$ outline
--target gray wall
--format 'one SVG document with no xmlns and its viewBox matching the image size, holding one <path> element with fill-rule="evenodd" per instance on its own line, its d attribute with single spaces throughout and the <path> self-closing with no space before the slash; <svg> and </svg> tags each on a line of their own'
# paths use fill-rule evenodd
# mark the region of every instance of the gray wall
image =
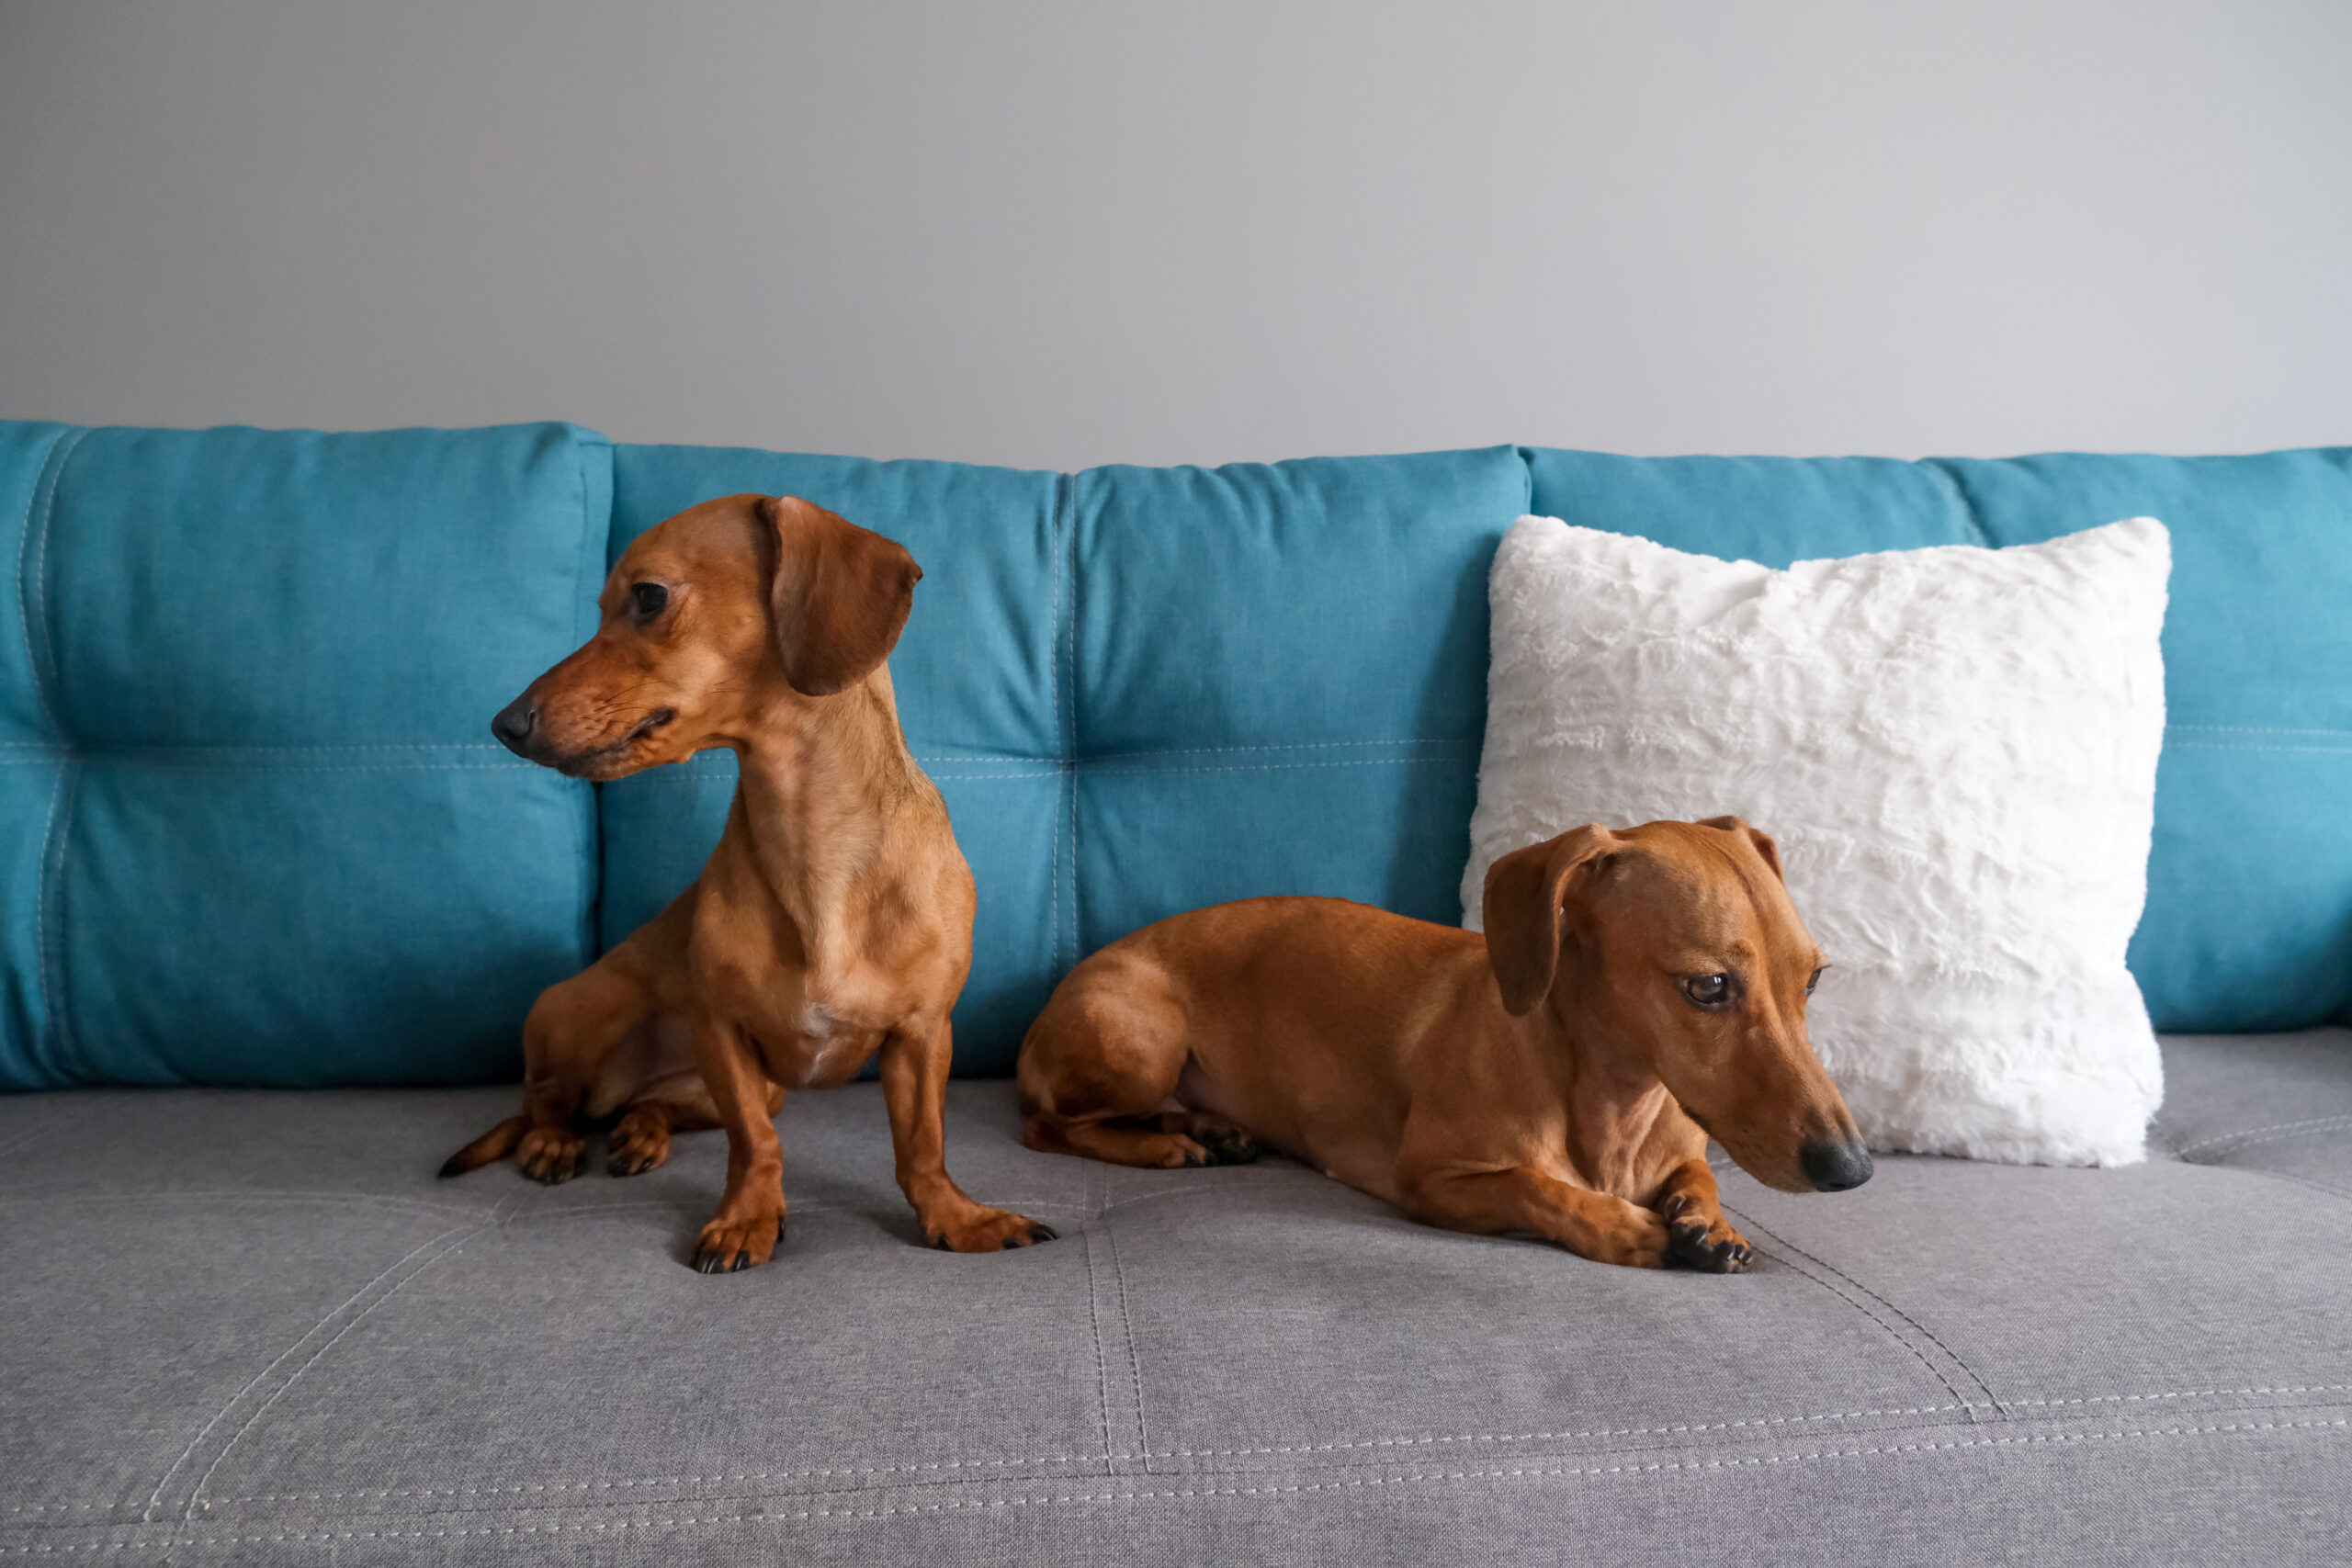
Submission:
<svg viewBox="0 0 2352 1568">
<path fill-rule="evenodd" d="M 2213 451 L 2352 440 L 2352 6 L 2342 0 L 1731 4 L 1029 3 L 528 5 L 0 1 L 0 414 L 111 422 L 372 426 L 571 417 L 616 435 L 1043 465 L 1244 458 L 1521 441 L 1635 451 L 1995 453 L 2058 447 Z"/>
</svg>

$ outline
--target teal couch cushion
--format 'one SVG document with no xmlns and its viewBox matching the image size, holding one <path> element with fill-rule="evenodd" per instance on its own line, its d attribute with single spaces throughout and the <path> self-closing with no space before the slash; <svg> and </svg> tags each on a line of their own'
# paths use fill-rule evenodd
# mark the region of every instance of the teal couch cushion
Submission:
<svg viewBox="0 0 2352 1568">
<path fill-rule="evenodd" d="M 1072 476 L 706 448 L 620 446 L 616 452 L 615 555 L 647 526 L 696 502 L 740 491 L 799 494 L 907 545 L 926 572 L 891 670 L 909 742 L 944 795 L 980 892 L 973 971 L 956 1017 L 959 1072 L 1010 1072 L 1024 1029 L 1062 974 L 1088 952 L 1154 919 L 1219 899 L 1277 892 L 1336 893 L 1449 921 L 1466 842 L 1483 725 L 1487 568 L 1498 537 L 1527 504 L 1526 469 L 1513 450 L 1199 468 L 1101 468 Z M 718 835 L 734 780 L 731 757 L 711 754 L 604 787 L 604 941 L 613 942 L 653 914 L 696 874 Z"/>
<path fill-rule="evenodd" d="M 2175 565 L 2165 640 L 2169 724 L 2160 769 L 2147 908 L 2129 957 L 2158 1029 L 2182 1032 L 2287 1030 L 2352 1016 L 2352 834 L 2341 826 L 2352 809 L 2352 447 L 2250 456 L 2188 458 L 2062 455 L 1996 460 L 1634 458 L 1545 449 L 1529 450 L 1534 511 L 1576 524 L 1652 537 L 1679 548 L 1783 568 L 1790 560 L 1945 543 L 2023 544 L 2143 513 L 2162 519 L 2172 532 Z"/>
<path fill-rule="evenodd" d="M 190 432 L 0 424 L 0 558 L 17 566 L 17 591 L 0 603 L 0 1087 L 74 1083 L 342 1084 L 475 1082 L 513 1073 L 518 1023 L 538 988 L 577 968 L 593 952 L 594 806 L 590 789 L 511 758 L 488 737 L 487 717 L 591 629 L 609 511 L 610 452 L 600 437 L 563 425 L 345 434 L 233 429 Z"/>
<path fill-rule="evenodd" d="M 1074 622 L 1076 805 L 1068 850 L 1076 958 L 1150 922 L 1204 904 L 1271 893 L 1342 897 L 1454 924 L 1485 717 L 1488 568 L 1500 536 L 1529 504 L 1527 469 L 1511 447 L 1199 468 L 1103 468 L 1075 477 L 1079 565 Z"/>
<path fill-rule="evenodd" d="M 646 528 L 699 502 L 741 491 L 799 495 L 905 545 L 923 570 L 910 619 L 888 666 L 911 750 L 940 788 L 978 889 L 973 968 L 955 1016 L 959 1069 L 1009 1070 L 1022 1034 L 1068 960 L 1067 901 L 1055 889 L 1068 871 L 1056 848 L 1067 838 L 1068 608 L 1071 595 L 1068 479 L 1053 474 L 922 461 L 886 462 L 742 449 L 622 446 L 616 447 L 612 561 Z M 608 947 L 650 919 L 698 874 L 721 831 L 736 780 L 733 754 L 717 750 L 601 786 L 603 823 L 602 942 Z"/>
</svg>

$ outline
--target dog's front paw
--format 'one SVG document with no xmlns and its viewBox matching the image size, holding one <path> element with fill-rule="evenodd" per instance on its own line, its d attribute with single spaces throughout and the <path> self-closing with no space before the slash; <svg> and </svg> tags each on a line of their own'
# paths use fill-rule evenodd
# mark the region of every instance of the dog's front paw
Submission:
<svg viewBox="0 0 2352 1568">
<path fill-rule="evenodd" d="M 781 1213 L 757 1214 L 745 1218 L 717 1217 L 702 1228 L 693 1263 L 697 1271 L 707 1274 L 734 1272 L 768 1262 L 783 1233 L 786 1217 Z"/>
<path fill-rule="evenodd" d="M 1666 1267 L 1670 1243 L 1668 1225 L 1655 1213 L 1629 1203 L 1623 1206 L 1625 1211 L 1599 1230 L 1589 1250 L 1579 1247 L 1583 1255 L 1597 1261 L 1625 1267 L 1657 1269 Z"/>
<path fill-rule="evenodd" d="M 618 1178 L 643 1174 L 667 1162 L 672 1151 L 672 1139 L 667 1121 L 657 1114 L 642 1114 L 633 1111 L 624 1117 L 613 1127 L 608 1143 L 607 1169 L 609 1175 Z"/>
<path fill-rule="evenodd" d="M 516 1151 L 517 1163 L 525 1175 L 534 1180 L 550 1185 L 566 1181 L 579 1175 L 585 1162 L 585 1139 L 567 1129 L 535 1127 L 525 1134 Z"/>
<path fill-rule="evenodd" d="M 1679 1218 L 1679 1199 L 1668 1220 L 1669 1237 L 1667 1253 L 1669 1261 L 1679 1266 L 1713 1273 L 1735 1273 L 1747 1271 L 1753 1264 L 1754 1249 L 1729 1224 L 1717 1215 L 1711 1224 L 1702 1217 Z"/>
<path fill-rule="evenodd" d="M 949 1218 L 925 1217 L 924 1229 L 927 1242 L 935 1248 L 967 1253 L 1019 1248 L 1058 1238 L 1053 1228 L 1008 1211 L 974 1206 L 968 1213 Z"/>
</svg>

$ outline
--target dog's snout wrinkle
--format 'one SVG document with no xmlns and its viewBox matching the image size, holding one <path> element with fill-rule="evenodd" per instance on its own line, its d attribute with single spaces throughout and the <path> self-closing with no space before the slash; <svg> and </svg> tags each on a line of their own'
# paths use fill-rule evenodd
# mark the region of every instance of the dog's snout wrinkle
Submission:
<svg viewBox="0 0 2352 1568">
<path fill-rule="evenodd" d="M 1801 1162 L 1805 1177 L 1818 1191 L 1846 1191 L 1868 1182 L 1874 1171 L 1874 1165 L 1870 1154 L 1858 1139 L 1840 1142 L 1824 1142 L 1808 1145 L 1802 1152 Z"/>
<path fill-rule="evenodd" d="M 526 698 L 519 698 L 493 716 L 491 727 L 495 737 L 511 750 L 522 756 L 536 729 L 538 716 L 537 707 Z"/>
</svg>

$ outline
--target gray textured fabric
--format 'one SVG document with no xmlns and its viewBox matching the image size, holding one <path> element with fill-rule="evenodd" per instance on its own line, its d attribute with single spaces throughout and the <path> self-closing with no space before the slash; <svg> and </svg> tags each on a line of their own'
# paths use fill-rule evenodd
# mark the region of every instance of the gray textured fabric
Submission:
<svg viewBox="0 0 2352 1568">
<path fill-rule="evenodd" d="M 723 1140 L 698 1134 L 659 1173 L 539 1190 L 505 1167 L 441 1184 L 431 1174 L 447 1151 L 509 1109 L 513 1091 L 319 1092 L 107 1091 L 0 1099 L 0 1557 L 170 1562 L 2341 1562 L 2352 1557 L 2351 1211 L 2341 1194 L 2352 1143 L 2352 1033 L 2171 1043 L 2162 1157 L 2123 1171 L 2046 1170 L 1893 1157 L 1856 1193 L 1792 1199 L 1726 1172 L 1726 1201 L 1766 1259 L 1745 1278 L 1609 1269 L 1530 1242 L 1445 1235 L 1285 1162 L 1188 1173 L 1127 1171 L 1020 1149 L 1010 1085 L 952 1086 L 950 1162 L 969 1190 L 1056 1224 L 1065 1239 L 1025 1251 L 965 1258 L 924 1250 L 895 1186 L 881 1103 L 870 1085 L 792 1099 L 782 1118 L 793 1219 L 775 1263 L 738 1277 L 702 1278 L 683 1261 L 719 1186 Z"/>
</svg>

